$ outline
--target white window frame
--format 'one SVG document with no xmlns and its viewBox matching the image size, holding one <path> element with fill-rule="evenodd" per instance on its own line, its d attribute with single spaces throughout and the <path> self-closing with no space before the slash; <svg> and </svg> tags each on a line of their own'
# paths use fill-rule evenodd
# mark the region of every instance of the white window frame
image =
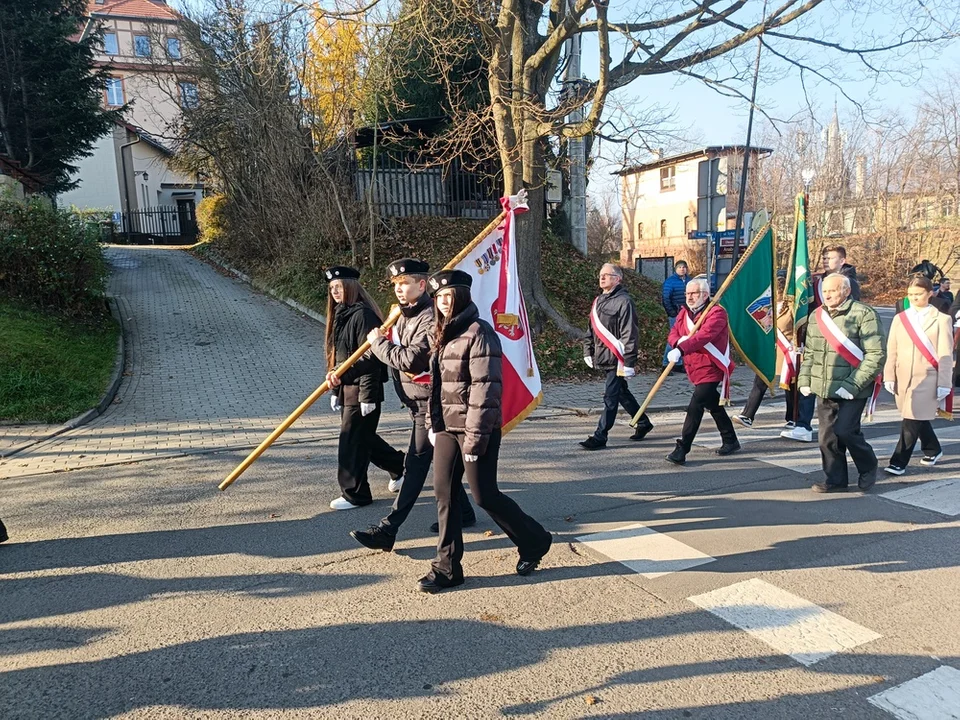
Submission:
<svg viewBox="0 0 960 720">
<path fill-rule="evenodd" d="M 106 94 L 106 102 L 109 107 L 122 107 L 125 103 L 125 98 L 124 85 L 122 77 L 111 77 L 107 79 L 105 88 Z M 119 102 L 115 101 L 119 98 Z"/>
<path fill-rule="evenodd" d="M 148 35 L 134 35 L 133 41 L 134 55 L 137 57 L 152 57 L 152 44 Z M 141 40 L 146 42 L 146 52 L 141 54 L 140 42 Z"/>
<path fill-rule="evenodd" d="M 660 168 L 660 191 L 663 192 L 672 191 L 676 189 L 676 166 L 674 165 Z"/>
<path fill-rule="evenodd" d="M 119 40 L 117 32 L 109 32 L 104 34 L 104 53 L 112 56 L 119 55 Z M 107 39 L 113 37 L 113 48 L 111 49 Z"/>
</svg>

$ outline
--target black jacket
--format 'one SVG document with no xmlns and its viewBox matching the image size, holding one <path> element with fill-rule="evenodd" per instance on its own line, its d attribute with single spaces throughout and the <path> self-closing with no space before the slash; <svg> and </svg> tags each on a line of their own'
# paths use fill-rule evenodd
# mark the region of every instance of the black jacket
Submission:
<svg viewBox="0 0 960 720">
<path fill-rule="evenodd" d="M 362 403 L 382 403 L 384 399 L 383 383 L 386 379 L 386 367 L 368 350 L 341 378 L 341 384 L 338 389 L 340 404 L 356 406 Z M 334 314 L 334 330 L 335 364 L 338 366 L 349 357 L 366 341 L 366 337 L 370 330 L 380 325 L 380 321 L 375 312 L 361 302 L 350 305 L 337 304 Z"/>
<path fill-rule="evenodd" d="M 370 345 L 374 355 L 390 369 L 398 397 L 402 403 L 415 412 L 425 412 L 425 405 L 430 396 L 430 383 L 414 382 L 413 377 L 429 371 L 431 347 L 435 326 L 433 300 L 424 292 L 415 304 L 401 307 L 401 314 L 392 331 L 397 344 L 384 337 L 379 338 Z"/>
<path fill-rule="evenodd" d="M 602 325 L 623 343 L 624 366 L 629 367 L 635 366 L 637 359 L 638 319 L 633 302 L 629 294 L 622 285 L 617 285 L 611 292 L 599 294 L 596 303 L 597 315 Z M 591 322 L 590 330 L 584 341 L 584 356 L 594 358 L 594 368 L 604 370 L 617 369 L 618 359 L 596 336 Z"/>
</svg>

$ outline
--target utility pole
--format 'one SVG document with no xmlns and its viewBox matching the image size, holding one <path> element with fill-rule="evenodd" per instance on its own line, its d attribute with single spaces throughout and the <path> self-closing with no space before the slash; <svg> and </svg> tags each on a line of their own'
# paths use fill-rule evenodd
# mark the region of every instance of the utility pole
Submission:
<svg viewBox="0 0 960 720">
<path fill-rule="evenodd" d="M 585 144 L 582 138 L 568 138 L 568 150 L 571 193 L 568 205 L 570 209 L 571 243 L 582 255 L 587 255 L 586 210 Z M 567 65 L 565 75 L 563 96 L 579 101 L 581 94 L 581 43 L 580 34 L 576 33 L 567 42 Z M 568 114 L 568 122 L 572 124 L 582 122 L 584 115 L 582 103 Z M 574 0 L 570 0 L 571 7 Z"/>
</svg>

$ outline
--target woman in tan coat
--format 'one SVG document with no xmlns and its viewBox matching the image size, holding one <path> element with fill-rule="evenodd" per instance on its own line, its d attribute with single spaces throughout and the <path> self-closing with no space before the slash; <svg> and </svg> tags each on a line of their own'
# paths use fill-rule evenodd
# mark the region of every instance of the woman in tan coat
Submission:
<svg viewBox="0 0 960 720">
<path fill-rule="evenodd" d="M 918 276 L 911 279 L 907 289 L 908 308 L 894 317 L 887 345 L 887 358 L 883 373 L 885 387 L 894 395 L 903 419 L 899 441 L 885 472 L 902 476 L 919 437 L 923 454 L 921 465 L 934 466 L 943 454 L 930 421 L 937 417 L 938 411 L 945 414 L 951 405 L 953 361 L 953 330 L 950 317 L 940 312 L 929 303 L 933 293 L 932 284 L 927 277 Z"/>
</svg>

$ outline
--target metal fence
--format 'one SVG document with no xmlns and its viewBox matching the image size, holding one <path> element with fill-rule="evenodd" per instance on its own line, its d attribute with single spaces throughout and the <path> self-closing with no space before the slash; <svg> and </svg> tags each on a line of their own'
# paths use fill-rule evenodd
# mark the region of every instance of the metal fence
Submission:
<svg viewBox="0 0 960 720">
<path fill-rule="evenodd" d="M 159 206 L 147 209 L 118 213 L 114 214 L 114 242 L 134 244 L 191 244 L 197 241 L 198 229 L 194 204 L 191 203 L 177 206 Z"/>
<path fill-rule="evenodd" d="M 371 191 L 373 203 L 381 215 L 396 217 L 423 216 L 458 217 L 485 219 L 499 212 L 499 184 L 490 178 L 465 170 L 455 162 L 442 167 L 412 168 L 387 158 L 378 161 L 376 171 L 368 167 L 359 167 L 356 173 L 356 192 L 358 201 L 365 202 Z"/>
</svg>

